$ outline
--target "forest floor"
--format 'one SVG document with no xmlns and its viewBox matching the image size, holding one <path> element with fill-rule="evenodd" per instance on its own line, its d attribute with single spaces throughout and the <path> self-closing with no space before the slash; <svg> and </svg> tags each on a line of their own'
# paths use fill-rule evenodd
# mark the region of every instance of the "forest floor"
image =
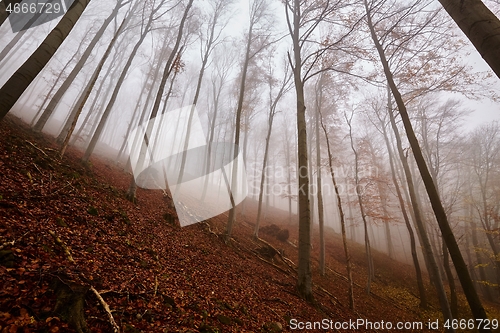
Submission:
<svg viewBox="0 0 500 333">
<path fill-rule="evenodd" d="M 124 332 L 269 332 L 292 331 L 290 320 L 301 322 L 321 321 L 346 322 L 364 319 L 373 323 L 388 322 L 440 322 L 440 328 L 434 332 L 443 331 L 442 319 L 432 286 L 427 281 L 426 286 L 431 305 L 427 310 L 420 309 L 413 267 L 393 260 L 374 250 L 375 277 L 370 296 L 365 291 L 367 275 L 363 245 L 349 243 L 353 263 L 355 311 L 349 309 L 345 263 L 341 237 L 328 228 L 326 234 L 326 275 L 320 277 L 318 265 L 319 247 L 314 245 L 312 267 L 315 303 L 311 304 L 301 299 L 295 289 L 296 277 L 298 227 L 296 222 L 289 224 L 288 213 L 275 209 L 269 211 L 263 226 L 274 224 L 280 229 L 289 229 L 289 238 L 286 243 L 261 230 L 259 235 L 282 254 L 272 254 L 267 245 L 252 238 L 256 207 L 255 200 L 246 200 L 245 216 L 238 215 L 232 239 L 226 243 L 222 234 L 227 220 L 227 213 L 197 224 L 182 228 L 176 223 L 174 210 L 161 191 L 138 189 L 135 205 L 124 197 L 132 176 L 112 161 L 94 157 L 89 164 L 82 164 L 80 151 L 70 148 L 63 159 L 58 158 L 57 146 L 52 138 L 32 132 L 15 117 L 6 117 L 0 124 L 0 332 L 74 332 L 67 322 L 72 320 L 68 312 L 80 295 L 80 309 L 91 332 L 112 332 L 110 321 L 102 302 L 107 304 L 117 326 Z M 382 332 L 390 330 L 361 328 L 357 329 L 299 330 L 295 331 L 352 332 Z M 459 318 L 471 318 L 464 296 L 459 294 Z M 491 318 L 500 318 L 500 304 L 484 304 Z M 409 330 L 404 332 L 429 332 L 426 328 Z M 319 240 L 315 229 L 314 244 Z"/>
</svg>

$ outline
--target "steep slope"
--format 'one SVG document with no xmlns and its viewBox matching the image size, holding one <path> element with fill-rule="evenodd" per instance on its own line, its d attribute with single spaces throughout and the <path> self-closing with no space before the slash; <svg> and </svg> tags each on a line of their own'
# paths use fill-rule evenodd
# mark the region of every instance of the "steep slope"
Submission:
<svg viewBox="0 0 500 333">
<path fill-rule="evenodd" d="M 316 304 L 309 304 L 299 298 L 294 288 L 296 278 L 295 274 L 297 226 L 285 224 L 286 214 L 278 210 L 268 212 L 267 222 L 290 231 L 289 242 L 282 242 L 262 231 L 262 236 L 271 246 L 251 239 L 256 203 L 249 200 L 245 217 L 238 216 L 233 239 L 226 243 L 221 235 L 227 220 L 227 214 L 182 229 L 177 226 L 175 212 L 161 191 L 138 190 L 138 204 L 133 204 L 124 198 L 131 176 L 111 161 L 94 158 L 89 166 L 80 162 L 81 152 L 70 149 L 64 159 L 59 159 L 56 146 L 51 138 L 33 133 L 17 119 L 8 116 L 0 125 L 0 332 L 71 332 L 73 327 L 86 325 L 93 332 L 112 332 L 112 326 L 102 302 L 107 304 L 118 327 L 125 332 L 259 332 L 290 331 L 290 319 L 301 321 L 318 321 L 325 319 L 341 322 L 363 318 L 373 321 L 434 321 L 439 318 L 436 308 L 421 313 L 415 296 L 412 267 L 388 260 L 383 254 L 376 254 L 377 279 L 374 284 L 374 295 L 366 295 L 363 290 L 365 276 L 363 247 L 352 244 L 356 283 L 356 312 L 349 311 L 340 238 L 330 230 L 327 239 L 327 262 L 329 269 L 326 277 L 319 277 L 317 263 L 313 265 Z M 462 306 L 464 318 L 471 318 Z M 313 248 L 314 257 L 318 257 L 317 248 Z M 350 327 L 342 332 L 356 331 Z M 362 329 L 367 332 L 378 330 Z"/>
</svg>

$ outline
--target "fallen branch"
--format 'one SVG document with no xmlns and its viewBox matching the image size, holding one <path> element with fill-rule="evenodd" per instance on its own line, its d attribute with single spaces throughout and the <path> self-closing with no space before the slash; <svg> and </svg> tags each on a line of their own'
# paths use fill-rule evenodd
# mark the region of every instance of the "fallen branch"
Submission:
<svg viewBox="0 0 500 333">
<path fill-rule="evenodd" d="M 209 232 L 210 233 L 216 236 L 217 238 L 219 235 L 217 233 L 211 230 L 211 227 L 209 223 L 204 221 L 204 222 L 202 223 L 206 225 Z"/>
<path fill-rule="evenodd" d="M 116 333 L 118 333 L 120 330 L 114 319 L 108 304 L 107 304 L 97 290 L 92 286 L 90 286 L 90 290 L 94 293 L 100 302 L 107 314 L 109 321 L 113 328 L 113 332 Z"/>
<path fill-rule="evenodd" d="M 26 142 L 39 151 L 44 155 L 47 157 L 49 156 L 43 151 L 43 150 L 39 148 L 35 145 L 29 141 L 26 140 Z"/>
<path fill-rule="evenodd" d="M 72 257 L 70 252 L 68 248 L 64 243 L 53 231 L 49 230 L 49 234 L 53 237 L 57 245 L 61 246 L 61 247 L 66 255 L 67 258 L 71 263 L 75 263 L 74 259 Z"/>
<path fill-rule="evenodd" d="M 158 295 L 157 294 L 158 286 L 158 282 L 157 277 L 155 274 L 155 279 L 154 292 L 154 296 Z"/>
<path fill-rule="evenodd" d="M 285 257 L 284 257 L 283 253 L 275 248 L 269 243 L 263 239 L 261 238 L 257 238 L 257 240 L 269 247 L 273 249 L 279 256 L 282 261 L 293 271 L 296 272 L 296 267 L 294 263 L 289 259 Z"/>
<path fill-rule="evenodd" d="M 1 245 L 0 246 L 0 250 L 2 250 L 6 247 L 10 245 L 11 247 L 14 246 L 15 243 L 19 241 L 26 235 L 30 232 L 28 231 L 16 240 L 10 241 L 11 242 L 6 242 Z"/>
</svg>

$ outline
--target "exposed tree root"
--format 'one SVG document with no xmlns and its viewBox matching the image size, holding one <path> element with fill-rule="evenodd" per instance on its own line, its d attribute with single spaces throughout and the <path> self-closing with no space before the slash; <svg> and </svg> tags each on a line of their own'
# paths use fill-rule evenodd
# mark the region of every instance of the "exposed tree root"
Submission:
<svg viewBox="0 0 500 333">
<path fill-rule="evenodd" d="M 110 309 L 108 305 L 104 300 L 97 290 L 92 286 L 90 286 L 90 290 L 94 293 L 100 302 L 106 312 L 109 321 L 113 328 L 113 332 L 116 333 L 118 333 L 120 330 L 113 317 Z"/>
</svg>

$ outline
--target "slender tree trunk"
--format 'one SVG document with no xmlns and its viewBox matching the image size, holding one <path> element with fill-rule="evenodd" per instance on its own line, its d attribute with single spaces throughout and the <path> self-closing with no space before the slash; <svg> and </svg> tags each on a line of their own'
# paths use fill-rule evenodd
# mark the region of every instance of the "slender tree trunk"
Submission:
<svg viewBox="0 0 500 333">
<path fill-rule="evenodd" d="M 323 76 L 320 75 L 316 91 L 316 104 L 315 123 L 316 145 L 316 165 L 317 179 L 318 220 L 319 227 L 320 247 L 320 258 L 319 262 L 320 268 L 320 273 L 323 277 L 325 274 L 325 246 L 324 223 L 324 213 L 323 200 L 322 189 L 321 166 L 320 133 L 319 129 L 320 125 L 320 118 L 322 103 Z M 333 172 L 331 171 L 331 172 L 333 176 Z"/>
<path fill-rule="evenodd" d="M 264 185 L 266 182 L 266 169 L 268 158 L 269 146 L 272 129 L 273 122 L 276 108 L 275 109 L 275 105 L 271 105 L 268 121 L 268 129 L 266 137 L 264 154 L 262 171 L 261 176 L 259 196 L 258 201 L 258 205 L 257 218 L 254 230 L 254 237 L 256 238 L 260 237 L 258 235 L 262 210 L 262 205 L 264 190 Z"/>
<path fill-rule="evenodd" d="M 304 82 L 302 78 L 302 60 L 300 38 L 299 38 L 301 18 L 300 12 L 301 0 L 293 0 L 293 12 L 292 35 L 294 66 L 293 70 L 296 96 L 297 123 L 298 145 L 297 143 L 298 157 L 298 187 L 299 242 L 298 275 L 297 288 L 301 296 L 305 299 L 311 301 L 313 300 L 312 287 L 312 278 L 310 258 L 311 254 L 311 217 L 309 197 L 308 153 L 307 136 L 307 125 L 305 115 L 306 111 L 304 89 Z"/>
<path fill-rule="evenodd" d="M 443 262 L 445 272 L 448 280 L 450 291 L 450 306 L 452 314 L 454 318 L 458 318 L 458 304 L 456 291 L 455 282 L 450 266 L 449 259 L 448 250 L 445 243 L 442 239 Z"/>
<path fill-rule="evenodd" d="M 408 187 L 407 189 L 409 193 L 410 199 L 413 209 L 414 218 L 420 238 L 430 276 L 432 277 L 432 281 L 436 289 L 441 308 L 445 319 L 452 319 L 451 309 L 450 309 L 437 262 L 433 252 L 431 242 L 428 234 L 425 228 L 421 214 L 419 203 L 416 193 L 413 180 L 408 162 L 402 147 L 401 137 L 395 121 L 395 118 L 393 113 L 391 100 L 389 95 L 388 104 L 389 102 L 389 109 L 388 111 L 392 128 L 395 135 L 398 153 L 402 164 Z M 454 332 L 454 329 L 449 329 L 448 332 Z"/>
<path fill-rule="evenodd" d="M 251 21 L 248 32 L 245 55 L 242 69 L 239 92 L 238 102 L 236 112 L 235 132 L 234 143 L 235 145 L 233 155 L 233 167 L 231 175 L 231 184 L 230 189 L 233 190 L 237 187 L 237 180 L 238 166 L 237 159 L 239 148 L 240 135 L 241 121 L 241 117 L 243 106 L 247 73 L 250 60 L 250 56 L 253 34 L 253 22 Z M 228 221 L 226 229 L 226 238 L 231 237 L 232 231 L 234 224 L 236 212 L 235 211 L 236 207 L 232 206 L 229 212 Z"/>
<path fill-rule="evenodd" d="M 1 121 L 28 87 L 49 61 L 69 34 L 85 9 L 91 0 L 76 0 L 68 10 L 53 30 L 49 34 L 42 43 L 17 71 L 11 77 L 0 89 L 0 121 Z"/>
<path fill-rule="evenodd" d="M 346 226 L 343 208 L 341 198 L 336 181 L 333 165 L 333 157 L 331 151 L 330 144 L 327 131 L 322 119 L 321 113 L 319 111 L 320 115 L 321 123 L 325 136 L 327 144 L 327 150 L 328 154 L 329 162 L 330 173 L 335 190 L 341 225 L 341 229 L 344 251 L 346 259 L 346 266 L 348 278 L 349 286 L 349 306 L 351 310 L 354 310 L 353 282 L 352 276 L 351 259 L 347 242 L 346 230 Z"/>
</svg>

